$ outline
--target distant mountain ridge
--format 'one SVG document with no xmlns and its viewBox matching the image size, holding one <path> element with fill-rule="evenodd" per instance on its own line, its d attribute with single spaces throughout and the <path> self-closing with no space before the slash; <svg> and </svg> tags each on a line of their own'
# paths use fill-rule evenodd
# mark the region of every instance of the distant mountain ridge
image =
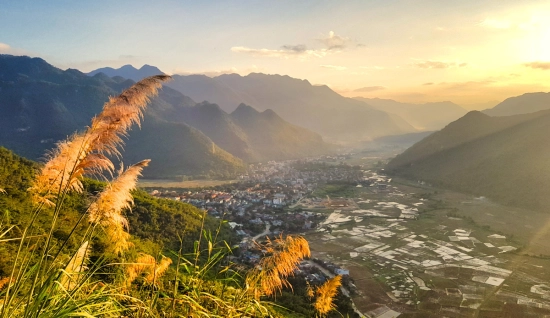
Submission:
<svg viewBox="0 0 550 318">
<path fill-rule="evenodd" d="M 547 93 L 543 92 L 537 92 L 533 93 L 527 93 L 519 96 L 508 98 L 491 109 L 484 110 L 483 113 L 492 116 L 507 116 L 520 114 L 531 113 L 543 110 L 550 109 L 550 92 Z"/>
<path fill-rule="evenodd" d="M 550 110 L 527 114 L 501 117 L 492 117 L 477 111 L 471 112 L 441 130 L 430 135 L 390 161 L 386 168 L 389 173 L 427 182 L 465 192 L 485 196 L 503 203 L 545 211 L 550 204 L 548 193 L 550 186 L 550 147 L 546 147 L 550 142 Z"/>
<path fill-rule="evenodd" d="M 244 161 L 285 160 L 326 153 L 330 148 L 319 135 L 288 123 L 275 114 L 261 114 L 253 110 L 258 116 L 250 117 L 248 122 L 239 121 L 239 116 L 224 112 L 219 106 L 205 102 L 198 104 L 190 98 L 165 85 L 157 97 L 153 98 L 146 112 L 142 129 L 135 128 L 130 134 L 124 158 L 129 163 L 144 156 L 154 160 L 144 173 L 149 177 L 167 177 L 177 175 L 202 175 L 227 177 L 244 171 Z M 76 70 L 61 71 L 43 60 L 24 57 L 2 56 L 0 60 L 0 129 L 0 144 L 32 159 L 43 157 L 45 150 L 51 148 L 56 141 L 64 139 L 76 130 L 81 130 L 89 124 L 89 120 L 100 111 L 103 104 L 111 96 L 132 85 L 135 81 L 118 76 L 112 77 L 100 72 L 90 77 Z"/>
<path fill-rule="evenodd" d="M 250 106 L 242 104 L 231 114 L 226 113 L 218 105 L 205 102 L 188 106 L 155 110 L 157 116 L 171 122 L 183 122 L 199 130 L 209 137 L 219 146 L 235 156 L 249 162 L 272 160 L 285 160 L 320 155 L 330 150 L 330 146 L 324 142 L 321 136 L 304 128 L 293 125 L 285 121 L 270 109 L 260 113 Z M 166 91 L 172 91 L 169 87 Z"/>
<path fill-rule="evenodd" d="M 87 75 L 92 76 L 97 74 L 102 73 L 110 77 L 114 77 L 118 76 L 136 81 L 136 82 L 146 77 L 153 76 L 153 75 L 166 74 L 159 69 L 157 67 L 145 64 L 139 69 L 138 69 L 131 65 L 125 65 L 117 69 L 109 67 L 100 68 L 87 73 Z"/>
<path fill-rule="evenodd" d="M 304 127 L 320 134 L 329 140 L 342 141 L 371 139 L 375 137 L 407 133 L 417 131 L 411 125 L 397 115 L 387 113 L 370 107 L 359 101 L 341 96 L 326 86 L 313 86 L 307 81 L 279 75 L 269 75 L 258 73 L 252 73 L 246 76 L 242 76 L 235 74 L 227 74 L 212 78 L 202 75 L 173 75 L 174 80 L 167 85 L 198 101 L 206 100 L 219 105 L 225 112 L 231 112 L 242 103 L 252 106 L 260 111 L 270 109 L 274 111 L 285 120 L 295 125 Z"/>
<path fill-rule="evenodd" d="M 56 141 L 64 139 L 75 131 L 84 129 L 94 115 L 100 112 L 103 105 L 109 97 L 117 94 L 135 82 L 119 77 L 111 78 L 100 72 L 92 77 L 75 70 L 63 71 L 52 66 L 42 59 L 17 56 L 0 55 L 0 145 L 12 150 L 31 159 L 38 159 L 43 157 L 47 149 L 51 149 Z M 220 177 L 230 177 L 245 171 L 243 162 L 220 148 L 200 131 L 183 123 L 171 123 L 161 118 L 158 114 L 173 107 L 174 102 L 182 103 L 186 106 L 194 105 L 193 101 L 177 92 L 168 88 L 160 91 L 159 96 L 153 99 L 146 112 L 142 131 L 136 126 L 130 133 L 128 142 L 125 148 L 124 157 L 127 163 L 134 163 L 138 160 L 149 158 L 153 159 L 150 166 L 144 170 L 144 175 L 150 177 L 169 177 L 179 175 L 206 175 Z"/>
<path fill-rule="evenodd" d="M 403 103 L 388 99 L 371 98 L 355 97 L 354 99 L 362 101 L 375 108 L 386 112 L 398 115 L 416 128 L 422 131 L 429 131 L 438 130 L 444 127 L 451 122 L 465 115 L 468 111 L 458 105 L 449 101 L 427 103 L 421 104 Z"/>
</svg>

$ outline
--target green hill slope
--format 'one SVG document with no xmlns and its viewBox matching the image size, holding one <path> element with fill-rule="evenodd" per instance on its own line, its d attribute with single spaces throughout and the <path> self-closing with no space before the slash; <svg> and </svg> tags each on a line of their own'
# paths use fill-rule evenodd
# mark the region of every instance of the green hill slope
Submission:
<svg viewBox="0 0 550 318">
<path fill-rule="evenodd" d="M 83 129 L 94 115 L 98 113 L 110 96 L 116 95 L 123 89 L 130 86 L 133 82 L 119 77 L 110 78 L 101 73 L 91 77 L 75 70 L 62 71 L 37 58 L 0 55 L 0 124 L 0 145 L 10 148 L 19 154 L 35 160 L 41 158 L 57 141 L 62 140 L 75 131 Z M 147 135 L 135 128 L 128 138 L 133 142 L 125 147 L 125 158 L 138 161 L 153 156 L 156 161 L 146 175 L 150 177 L 166 177 L 174 174 L 199 175 L 234 175 L 245 170 L 242 161 L 221 150 L 215 153 L 204 148 L 214 149 L 211 140 L 199 131 L 194 130 L 182 123 L 179 129 L 174 130 L 174 125 L 159 116 L 175 112 L 178 106 L 191 106 L 195 104 L 191 99 L 172 90 L 168 89 L 153 100 L 147 111 L 147 117 L 158 119 L 150 123 L 146 121 Z M 155 151 L 157 146 L 164 150 Z M 163 140 L 170 142 L 167 146 Z"/>
<path fill-rule="evenodd" d="M 203 212 L 188 204 L 165 199 L 157 199 L 142 191 L 134 191 L 135 207 L 125 212 L 129 222 L 129 228 L 135 243 L 144 242 L 142 247 L 148 249 L 154 248 L 159 252 L 163 249 L 179 249 L 178 235 L 182 235 L 186 242 L 186 250 L 192 250 L 193 246 L 192 242 L 198 238 Z M 7 193 L 0 195 L 0 210 L 2 214 L 0 219 L 4 225 L 16 225 L 18 229 L 23 229 L 29 221 L 30 215 L 33 207 L 27 190 L 39 165 L 34 162 L 18 156 L 5 148 L 0 147 L 0 188 L 4 188 Z M 80 194 L 72 194 L 68 199 L 62 216 L 63 220 L 54 234 L 55 238 L 61 240 L 67 236 L 73 225 L 87 206 L 90 196 L 103 189 L 103 184 L 92 180 L 85 180 L 86 193 Z M 15 243 L 1 244 L 0 249 L 0 276 L 4 277 L 8 274 L 10 262 L 6 261 L 10 259 L 17 247 L 16 240 Z M 207 216 L 205 224 L 206 229 L 215 230 L 219 225 L 219 220 Z M 44 211 L 37 220 L 38 224 L 48 224 L 51 214 Z M 231 242 L 233 237 L 228 227 L 222 226 L 222 238 Z M 21 235 L 20 230 L 9 232 L 6 238 L 17 237 Z M 76 238 L 71 243 L 73 248 L 78 248 L 79 242 Z M 101 249 L 101 242 L 96 242 L 97 248 Z M 79 227 L 77 231 L 84 231 L 85 227 Z"/>
<path fill-rule="evenodd" d="M 506 204 L 527 207 L 540 210 L 546 209 L 550 204 L 550 165 L 550 129 L 550 110 L 537 113 L 505 117 L 490 117 L 479 112 L 472 112 L 448 126 L 444 129 L 429 136 L 393 159 L 388 165 L 386 170 L 393 174 L 426 181 L 438 185 L 491 198 Z"/>
<path fill-rule="evenodd" d="M 537 92 L 535 93 L 528 93 L 518 96 L 509 98 L 505 100 L 491 109 L 484 110 L 483 112 L 491 116 L 506 116 L 530 113 L 550 109 L 550 93 Z"/>
<path fill-rule="evenodd" d="M 241 103 L 238 108 L 231 114 L 231 118 L 247 135 L 251 148 L 255 149 L 263 158 L 268 158 L 272 160 L 281 160 L 300 157 L 318 155 L 329 150 L 329 146 L 324 143 L 320 135 L 301 127 L 290 124 L 277 115 L 274 111 L 268 109 L 260 113 L 250 106 Z"/>
</svg>

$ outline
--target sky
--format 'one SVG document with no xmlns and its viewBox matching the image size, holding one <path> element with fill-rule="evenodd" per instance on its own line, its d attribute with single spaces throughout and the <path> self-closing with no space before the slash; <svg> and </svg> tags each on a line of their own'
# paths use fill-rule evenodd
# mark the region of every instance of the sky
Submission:
<svg viewBox="0 0 550 318">
<path fill-rule="evenodd" d="M 116 67 L 131 64 L 138 68 L 145 64 L 153 65 L 170 74 L 204 74 L 213 76 L 224 73 L 237 73 L 244 75 L 254 72 L 286 75 L 307 80 L 313 84 L 327 85 L 342 95 L 394 99 L 399 101 L 419 103 L 450 100 L 468 109 L 486 109 L 509 97 L 536 91 L 550 91 L 550 1 L 467 0 L 455 1 L 430 0 L 268 1 L 186 1 L 180 0 L 134 1 L 2 0 L 0 4 L 0 53 L 37 56 L 62 69 L 73 68 L 86 72 L 105 66 Z"/>
</svg>

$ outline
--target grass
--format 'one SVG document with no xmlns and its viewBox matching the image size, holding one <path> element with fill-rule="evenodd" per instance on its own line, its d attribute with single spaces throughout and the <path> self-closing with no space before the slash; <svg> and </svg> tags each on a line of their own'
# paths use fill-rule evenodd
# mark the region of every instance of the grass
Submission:
<svg viewBox="0 0 550 318">
<path fill-rule="evenodd" d="M 133 124 L 139 123 L 150 96 L 155 95 L 162 82 L 170 78 L 164 75 L 145 78 L 105 104 L 103 111 L 92 120 L 92 124 L 83 132 L 75 134 L 59 144 L 31 182 L 30 192 L 33 204 L 28 213 L 28 223 L 22 229 L 12 225 L 9 216 L 0 220 L 0 248 L 12 241 L 16 241 L 16 251 L 9 260 L 13 263 L 9 277 L 0 277 L 0 318 L 17 317 L 270 317 L 278 316 L 266 297 L 274 295 L 290 284 L 287 279 L 297 268 L 297 264 L 310 254 L 308 241 L 300 237 L 282 236 L 256 247 L 262 255 L 258 266 L 250 268 L 239 268 L 225 258 L 234 250 L 224 241 L 219 240 L 221 226 L 213 233 L 205 230 L 206 210 L 202 216 L 201 231 L 193 246 L 193 252 L 185 254 L 184 240 L 180 238 L 180 248 L 176 251 L 163 251 L 151 256 L 141 249 L 145 244 L 136 245 L 128 231 L 128 221 L 122 211 L 133 204 L 132 193 L 142 169 L 148 165 L 148 159 L 115 173 L 115 165 L 109 158 L 119 158 L 122 139 Z M 71 193 L 84 193 L 83 176 L 90 175 L 102 176 L 117 175 L 108 181 L 104 189 L 79 203 L 86 209 L 77 219 L 65 219 L 67 207 L 72 203 Z M 316 295 L 315 302 L 321 302 L 316 314 L 320 317 L 332 311 L 336 284 L 331 284 Z M 70 230 L 61 236 L 57 235 L 60 224 L 70 222 Z M 38 223 L 39 216 L 46 218 L 46 222 Z"/>
</svg>

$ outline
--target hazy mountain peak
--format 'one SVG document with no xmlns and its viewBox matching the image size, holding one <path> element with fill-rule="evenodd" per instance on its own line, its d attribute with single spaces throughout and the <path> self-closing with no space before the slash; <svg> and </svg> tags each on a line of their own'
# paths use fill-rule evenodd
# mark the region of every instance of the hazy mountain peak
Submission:
<svg viewBox="0 0 550 318">
<path fill-rule="evenodd" d="M 149 76 L 164 74 L 161 70 L 154 66 L 146 64 L 139 69 L 130 64 L 127 64 L 117 69 L 111 67 L 107 67 L 96 69 L 86 74 L 90 76 L 93 76 L 99 73 L 103 73 L 109 77 L 119 76 L 137 81 Z"/>
<path fill-rule="evenodd" d="M 507 116 L 521 114 L 531 113 L 543 110 L 550 109 L 550 92 L 535 92 L 531 93 L 527 93 L 517 96 L 508 98 L 491 109 L 484 110 L 483 112 L 491 116 Z"/>
<path fill-rule="evenodd" d="M 251 106 L 242 103 L 230 114 L 236 116 L 240 116 L 249 114 L 253 114 L 254 115 L 259 114 L 259 113 L 256 109 Z"/>
</svg>

